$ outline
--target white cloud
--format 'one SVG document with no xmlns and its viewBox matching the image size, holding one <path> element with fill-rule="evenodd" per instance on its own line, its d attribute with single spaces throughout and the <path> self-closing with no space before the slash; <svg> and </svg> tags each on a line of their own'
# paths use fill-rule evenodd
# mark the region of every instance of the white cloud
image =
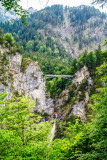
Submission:
<svg viewBox="0 0 107 160">
<path fill-rule="evenodd" d="M 92 6 L 92 0 L 49 0 L 48 6 L 50 6 L 56 4 L 61 4 L 65 6 L 66 6 L 66 5 L 71 7 L 74 6 L 84 5 L 88 5 Z M 35 9 L 39 10 L 45 7 L 48 0 L 21 0 L 21 3 L 20 3 L 26 10 L 28 5 L 28 8 L 31 7 L 35 8 Z M 98 6 L 95 5 L 96 8 L 100 9 L 100 11 L 107 12 L 107 7 L 104 7 L 103 9 L 97 5 Z M 28 4 L 27 3 L 28 1 Z"/>
</svg>

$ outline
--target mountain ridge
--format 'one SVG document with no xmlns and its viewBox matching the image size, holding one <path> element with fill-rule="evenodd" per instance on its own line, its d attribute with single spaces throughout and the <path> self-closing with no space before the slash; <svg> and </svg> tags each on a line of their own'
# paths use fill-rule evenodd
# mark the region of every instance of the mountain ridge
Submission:
<svg viewBox="0 0 107 160">
<path fill-rule="evenodd" d="M 34 40 L 34 35 L 39 34 L 44 37 L 48 36 L 52 36 L 56 39 L 57 43 L 65 49 L 67 53 L 71 55 L 74 58 L 80 57 L 78 56 L 83 53 L 86 48 L 89 51 L 93 49 L 97 49 L 98 43 L 102 43 L 103 39 L 105 39 L 107 35 L 107 15 L 101 12 L 93 7 L 86 6 L 72 7 L 64 7 L 60 5 L 53 5 L 55 6 L 48 7 L 33 14 L 27 19 L 28 21 L 28 26 L 26 27 L 19 22 L 16 21 L 12 24 L 1 24 L 0 27 L 4 28 L 4 32 L 11 32 L 17 41 L 20 42 L 25 48 L 25 44 L 29 41 Z"/>
</svg>

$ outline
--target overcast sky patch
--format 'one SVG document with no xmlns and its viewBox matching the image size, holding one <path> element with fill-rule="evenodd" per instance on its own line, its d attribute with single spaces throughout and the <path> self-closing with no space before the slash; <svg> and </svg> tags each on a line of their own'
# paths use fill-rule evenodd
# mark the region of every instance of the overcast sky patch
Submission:
<svg viewBox="0 0 107 160">
<path fill-rule="evenodd" d="M 54 5 L 57 4 L 61 4 L 65 6 L 70 6 L 70 7 L 82 5 L 85 5 L 94 6 L 90 3 L 92 3 L 92 0 L 49 0 L 48 4 L 48 6 Z M 24 7 L 22 8 L 28 9 L 26 8 L 33 7 L 35 9 L 39 10 L 46 7 L 47 2 L 48 0 L 21 0 L 21 3 L 20 4 Z M 97 8 L 101 10 L 99 11 L 107 12 L 107 6 L 102 9 L 100 6 L 101 5 L 94 5 L 96 9 Z"/>
</svg>

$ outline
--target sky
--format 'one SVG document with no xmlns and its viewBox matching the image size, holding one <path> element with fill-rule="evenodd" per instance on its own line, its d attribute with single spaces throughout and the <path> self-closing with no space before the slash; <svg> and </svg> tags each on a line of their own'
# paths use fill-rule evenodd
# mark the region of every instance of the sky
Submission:
<svg viewBox="0 0 107 160">
<path fill-rule="evenodd" d="M 85 5 L 94 6 L 90 3 L 92 3 L 92 0 L 49 0 L 49 1 L 48 5 L 47 6 L 49 6 L 56 4 L 61 4 L 65 6 L 70 6 L 70 7 L 74 6 Z M 48 0 L 21 0 L 20 4 L 22 5 L 24 9 L 26 9 L 30 7 L 34 7 L 32 8 L 39 10 L 45 7 L 46 7 L 46 5 Z M 101 5 L 95 5 L 94 4 L 95 8 L 101 9 L 99 10 L 107 13 L 107 6 L 102 9 L 100 6 Z"/>
</svg>

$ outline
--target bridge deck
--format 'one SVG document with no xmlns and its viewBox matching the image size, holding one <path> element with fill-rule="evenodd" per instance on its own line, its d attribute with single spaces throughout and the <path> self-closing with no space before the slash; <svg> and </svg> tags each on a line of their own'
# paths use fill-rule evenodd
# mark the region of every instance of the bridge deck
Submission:
<svg viewBox="0 0 107 160">
<path fill-rule="evenodd" d="M 54 75 L 48 74 L 44 76 L 51 78 L 52 77 L 57 77 L 66 78 L 70 78 L 74 76 L 70 75 Z"/>
</svg>

